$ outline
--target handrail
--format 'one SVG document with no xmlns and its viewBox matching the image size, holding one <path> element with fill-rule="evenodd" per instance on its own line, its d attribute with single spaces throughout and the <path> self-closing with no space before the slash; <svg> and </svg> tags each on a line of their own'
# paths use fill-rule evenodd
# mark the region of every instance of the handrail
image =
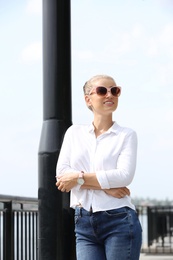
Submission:
<svg viewBox="0 0 173 260">
<path fill-rule="evenodd" d="M 22 202 L 20 203 L 24 202 L 27 203 L 31 202 L 35 203 L 33 202 L 37 203 L 38 201 L 38 199 L 37 198 L 29 197 L 14 196 L 10 195 L 4 195 L 0 194 L 0 202 L 8 202 L 13 201 Z"/>
<path fill-rule="evenodd" d="M 0 260 L 20 260 L 24 259 L 37 260 L 38 258 L 38 198 L 21 197 L 17 196 L 0 195 Z M 173 206 L 136 206 L 136 207 L 143 230 L 143 242 L 141 252 L 146 253 L 173 253 Z"/>
<path fill-rule="evenodd" d="M 20 197 L 14 196 L 0 195 L 0 260 L 20 260 L 24 259 L 37 260 L 38 258 L 37 254 L 38 242 L 37 240 L 38 236 L 38 200 L 35 198 Z"/>
</svg>

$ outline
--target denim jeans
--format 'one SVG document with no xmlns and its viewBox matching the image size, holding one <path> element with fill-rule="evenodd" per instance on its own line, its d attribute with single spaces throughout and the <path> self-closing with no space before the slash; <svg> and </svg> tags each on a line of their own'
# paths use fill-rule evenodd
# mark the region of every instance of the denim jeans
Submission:
<svg viewBox="0 0 173 260">
<path fill-rule="evenodd" d="M 76 206 L 75 213 L 75 223 L 76 245 L 76 250 L 77 260 L 139 260 L 142 240 L 142 231 L 140 223 L 136 212 L 128 207 L 124 207 L 117 209 L 93 213 L 82 208 Z"/>
</svg>

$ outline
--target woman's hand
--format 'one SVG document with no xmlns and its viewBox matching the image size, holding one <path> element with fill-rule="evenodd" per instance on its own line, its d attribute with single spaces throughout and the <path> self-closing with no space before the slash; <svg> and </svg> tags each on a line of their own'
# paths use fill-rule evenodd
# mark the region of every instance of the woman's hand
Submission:
<svg viewBox="0 0 173 260">
<path fill-rule="evenodd" d="M 103 191 L 107 194 L 112 196 L 116 198 L 122 198 L 126 196 L 126 195 L 129 196 L 130 194 L 130 190 L 126 187 L 122 187 L 120 188 L 116 188 L 106 189 Z"/>
<path fill-rule="evenodd" d="M 64 175 L 60 175 L 56 177 L 57 179 L 56 185 L 59 191 L 60 190 L 62 192 L 69 192 L 73 187 L 77 185 L 78 173 L 68 173 Z"/>
</svg>

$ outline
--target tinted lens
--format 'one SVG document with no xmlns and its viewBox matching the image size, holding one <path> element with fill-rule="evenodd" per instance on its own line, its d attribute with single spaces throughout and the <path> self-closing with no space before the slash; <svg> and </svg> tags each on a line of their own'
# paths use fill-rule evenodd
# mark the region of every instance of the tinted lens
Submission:
<svg viewBox="0 0 173 260">
<path fill-rule="evenodd" d="M 107 91 L 112 91 L 111 92 L 111 93 L 113 96 L 117 96 L 118 97 L 120 95 L 121 91 L 122 90 L 118 87 L 113 87 L 109 89 L 111 90 L 108 90 L 106 87 L 100 86 L 96 88 L 96 93 L 101 96 L 105 96 L 107 93 Z"/>
<path fill-rule="evenodd" d="M 96 92 L 97 94 L 102 96 L 106 95 L 107 91 L 108 90 L 104 87 L 100 86 L 96 88 Z"/>
<path fill-rule="evenodd" d="M 112 95 L 115 96 L 119 96 L 120 94 L 120 88 L 116 87 L 112 87 L 111 90 Z"/>
</svg>

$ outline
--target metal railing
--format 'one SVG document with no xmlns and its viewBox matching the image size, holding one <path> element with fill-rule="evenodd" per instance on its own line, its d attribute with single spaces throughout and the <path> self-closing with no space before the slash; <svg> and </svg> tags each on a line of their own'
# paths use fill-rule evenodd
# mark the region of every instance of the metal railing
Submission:
<svg viewBox="0 0 173 260">
<path fill-rule="evenodd" d="M 0 260 L 38 260 L 37 254 L 38 220 L 38 203 L 37 199 L 19 197 L 7 196 L 0 195 Z"/>
<path fill-rule="evenodd" d="M 19 197 L 9 196 L 0 195 L 0 260 L 38 260 L 38 200 L 34 198 Z M 156 253 L 154 254 L 166 253 L 173 254 L 173 206 L 168 207 L 168 206 L 162 207 L 164 206 L 136 206 L 140 221 L 142 226 L 143 232 L 143 241 L 142 245 L 141 252 L 146 253 Z"/>
<path fill-rule="evenodd" d="M 149 252 L 168 253 L 173 253 L 173 206 L 154 206 L 150 207 L 147 207 L 148 228 L 148 244 Z"/>
<path fill-rule="evenodd" d="M 142 245 L 141 252 L 145 253 L 164 254 L 172 254 L 173 252 L 173 206 L 136 206 L 143 231 L 143 240 Z"/>
</svg>

